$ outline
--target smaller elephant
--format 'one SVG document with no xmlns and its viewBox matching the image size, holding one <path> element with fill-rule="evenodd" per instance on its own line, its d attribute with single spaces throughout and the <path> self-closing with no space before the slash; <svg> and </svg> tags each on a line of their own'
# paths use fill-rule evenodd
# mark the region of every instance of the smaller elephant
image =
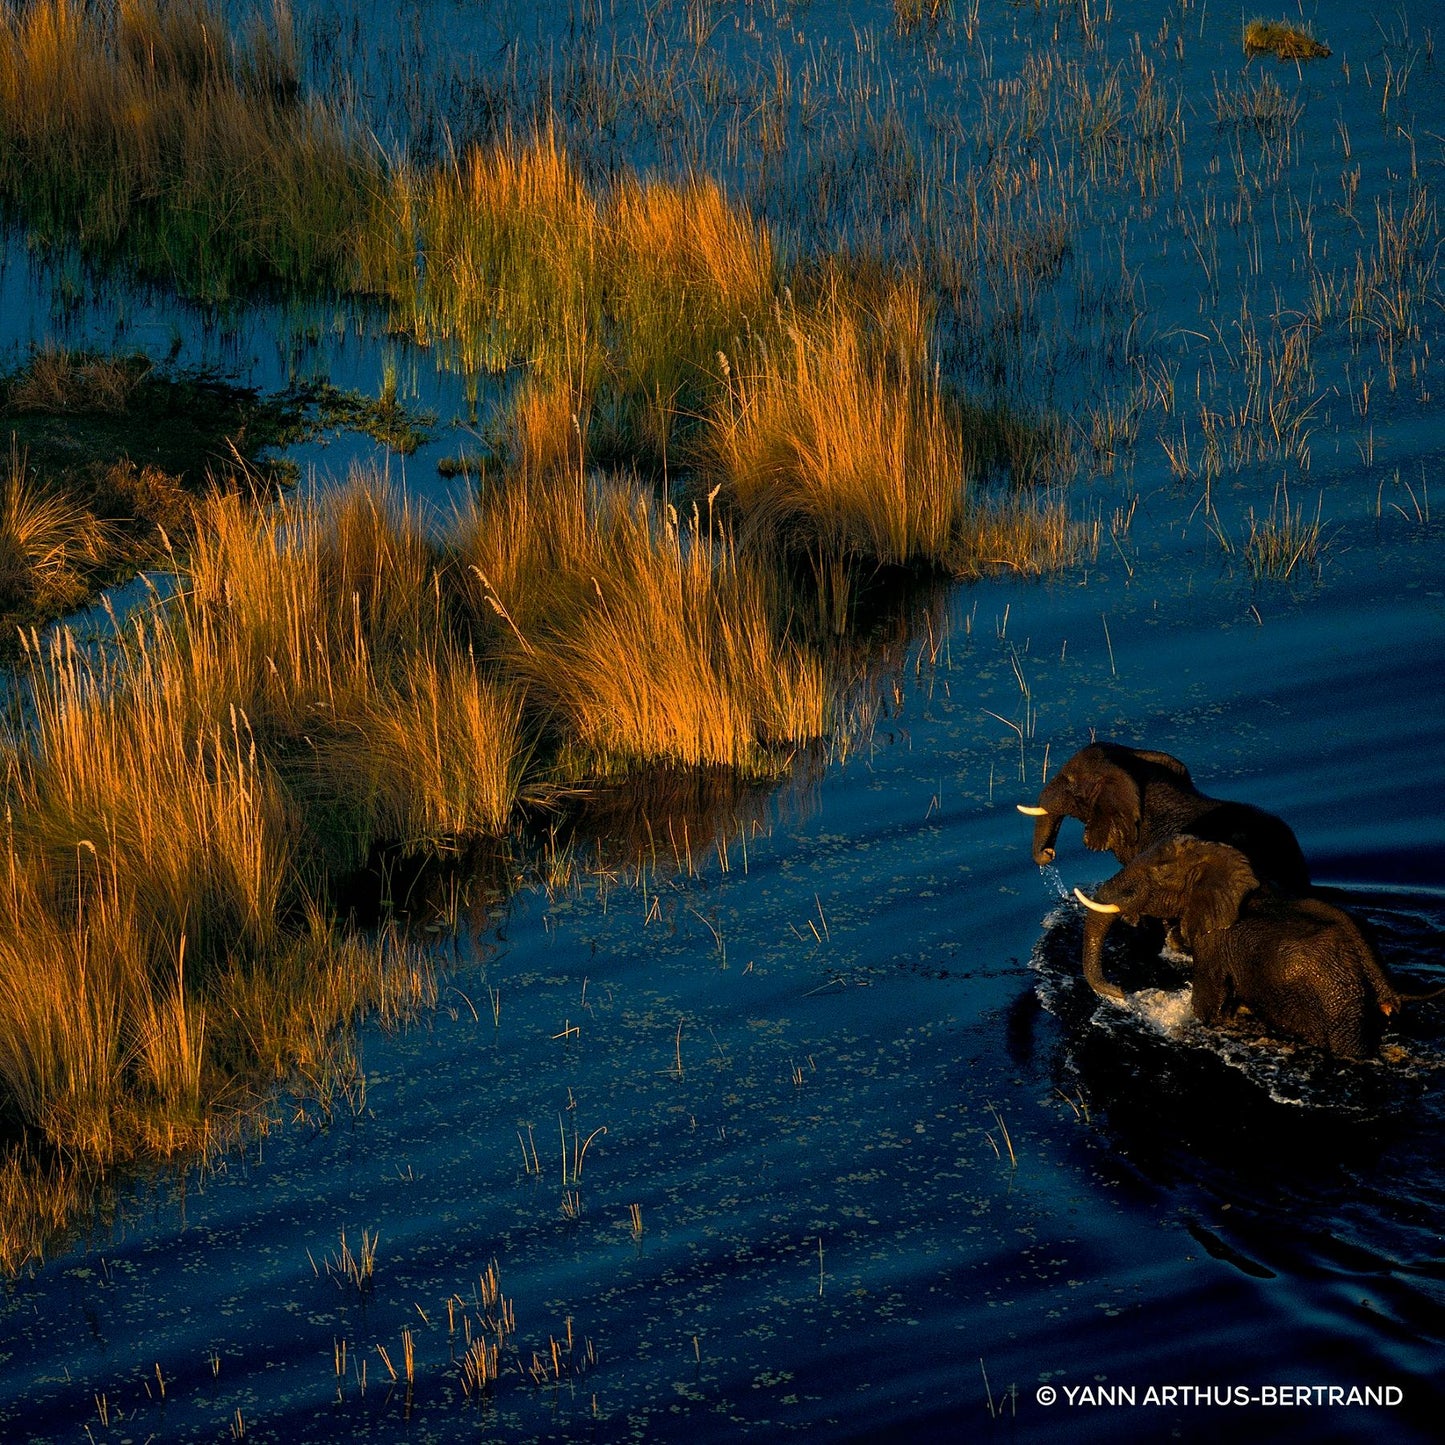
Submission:
<svg viewBox="0 0 1445 1445">
<path fill-rule="evenodd" d="M 1231 846 L 1180 836 L 1156 845 L 1099 887 L 1093 900 L 1074 890 L 1090 911 L 1085 926 L 1083 967 L 1086 979 L 1101 995 L 1122 1001 L 1123 992 L 1103 978 L 1102 942 L 1116 918 L 1134 924 L 1144 917 L 1177 919 L 1182 940 L 1193 956 L 1193 1012 L 1204 1023 L 1214 1025 L 1241 1004 L 1276 1031 L 1347 1058 L 1361 1058 L 1377 1054 L 1383 1020 L 1406 1000 L 1434 996 L 1401 994 L 1391 982 L 1372 944 L 1350 914 L 1315 897 L 1292 897 L 1261 884 L 1243 853 Z"/>
<path fill-rule="evenodd" d="M 1213 798 L 1198 791 L 1185 764 L 1170 754 L 1099 741 L 1075 753 L 1043 788 L 1037 806 L 1018 805 L 1021 812 L 1034 818 L 1033 857 L 1040 868 L 1053 861 L 1059 828 L 1067 816 L 1083 821 L 1085 846 L 1097 851 L 1111 851 L 1122 865 L 1176 834 L 1230 845 L 1243 853 L 1259 879 L 1300 894 L 1310 887 L 1308 868 L 1294 832 L 1278 817 L 1252 805 Z"/>
</svg>

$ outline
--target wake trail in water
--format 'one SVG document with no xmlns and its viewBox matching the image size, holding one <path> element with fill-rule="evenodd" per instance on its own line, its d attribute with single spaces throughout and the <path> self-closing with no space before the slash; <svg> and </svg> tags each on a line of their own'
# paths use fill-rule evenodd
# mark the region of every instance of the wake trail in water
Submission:
<svg viewBox="0 0 1445 1445">
<path fill-rule="evenodd" d="M 1377 1114 L 1390 1100 L 1381 1098 L 1381 1088 L 1397 1083 L 1405 1093 L 1408 1085 L 1445 1069 L 1445 1048 L 1438 1037 L 1388 1037 L 1378 1060 L 1344 1060 L 1299 1043 L 1266 1034 L 1253 1020 L 1241 1020 L 1226 1028 L 1208 1027 L 1194 1017 L 1191 986 L 1185 977 L 1177 986 L 1126 986 L 1123 1005 L 1096 996 L 1081 976 L 1082 928 L 1079 908 L 1063 902 L 1046 916 L 1030 960 L 1037 999 L 1071 1031 L 1099 1031 L 1121 1043 L 1182 1050 L 1195 1057 L 1207 1056 L 1244 1077 L 1277 1104 L 1361 1117 Z M 1167 947 L 1154 960 L 1124 959 L 1125 945 L 1111 938 L 1106 948 L 1106 970 L 1114 977 L 1149 969 L 1181 976 L 1188 958 Z M 1396 932 L 1400 915 L 1393 919 L 1380 918 L 1382 935 Z M 1132 1066 L 1144 1073 L 1152 1055 L 1136 1053 Z"/>
</svg>

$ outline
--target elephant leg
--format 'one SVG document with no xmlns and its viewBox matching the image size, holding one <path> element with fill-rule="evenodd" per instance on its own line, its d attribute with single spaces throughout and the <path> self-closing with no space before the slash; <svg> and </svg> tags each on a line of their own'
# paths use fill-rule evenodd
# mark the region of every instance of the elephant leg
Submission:
<svg viewBox="0 0 1445 1445">
<path fill-rule="evenodd" d="M 1192 982 L 1191 1005 L 1194 1014 L 1203 1024 L 1215 1026 L 1223 1019 L 1228 996 L 1225 973 L 1219 969 L 1201 965 L 1196 957 Z"/>
</svg>

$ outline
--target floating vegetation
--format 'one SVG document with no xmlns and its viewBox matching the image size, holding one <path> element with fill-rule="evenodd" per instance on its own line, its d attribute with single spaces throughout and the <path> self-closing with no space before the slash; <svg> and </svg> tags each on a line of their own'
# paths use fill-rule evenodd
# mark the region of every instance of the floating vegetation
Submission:
<svg viewBox="0 0 1445 1445">
<path fill-rule="evenodd" d="M 1282 60 L 1305 60 L 1328 57 L 1332 53 L 1329 47 L 1318 40 L 1305 28 L 1283 21 L 1268 21 L 1257 19 L 1249 22 L 1244 29 L 1243 46 L 1248 57 L 1267 54 Z"/>
</svg>

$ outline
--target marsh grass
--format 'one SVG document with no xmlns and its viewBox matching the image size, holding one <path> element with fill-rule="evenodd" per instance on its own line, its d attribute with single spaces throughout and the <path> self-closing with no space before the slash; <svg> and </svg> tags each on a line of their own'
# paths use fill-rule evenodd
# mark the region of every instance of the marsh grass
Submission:
<svg viewBox="0 0 1445 1445">
<path fill-rule="evenodd" d="M 82 605 L 143 567 L 172 564 L 174 547 L 184 548 L 203 497 L 213 487 L 257 495 L 275 488 L 280 468 L 260 459 L 264 448 L 317 424 L 318 401 L 307 391 L 266 399 L 208 376 L 169 373 L 139 356 L 107 356 L 46 347 L 0 378 L 0 425 L 10 436 L 8 467 L 0 467 L 0 654 L 8 658 L 18 651 L 17 629 L 41 624 Z"/>
<path fill-rule="evenodd" d="M 124 414 L 129 408 L 133 394 L 153 369 L 145 357 L 107 357 L 52 347 L 38 350 L 23 369 L 10 377 L 3 388 L 5 409 L 15 413 L 51 413 L 96 412 L 106 414 Z"/>
<path fill-rule="evenodd" d="M 204 0 L 129 0 L 106 18 L 60 0 L 7 11 L 0 39 L 0 189 L 43 242 L 77 236 L 83 253 L 101 262 L 121 258 L 195 296 L 229 301 L 255 286 L 373 296 L 389 310 L 393 324 L 470 376 L 524 367 L 503 426 L 507 454 L 524 473 L 601 461 L 671 480 L 717 450 L 718 416 L 743 499 L 763 497 L 748 475 L 786 476 L 774 454 L 791 449 L 799 463 L 759 513 L 813 519 L 822 547 L 894 563 L 936 556 L 956 527 L 970 464 L 969 439 L 915 341 L 888 339 L 892 321 L 838 298 L 794 307 L 769 229 L 700 171 L 674 182 L 622 174 L 605 184 L 588 183 L 565 149 L 560 113 L 547 113 L 530 129 L 446 153 L 436 164 L 387 159 L 339 112 L 301 95 L 295 39 L 286 11 L 233 39 Z M 1020 316 L 1069 252 L 1067 219 L 1043 214 L 1011 267 Z M 910 206 L 921 185 L 920 156 L 893 108 L 858 118 L 867 146 L 898 160 L 899 191 L 888 207 Z M 791 109 L 794 80 L 784 66 L 772 77 L 783 122 Z M 799 485 L 799 466 L 819 462 L 829 475 L 820 490 Z M 416 433 L 383 420 L 389 441 L 408 448 Z M 859 439 L 851 457 L 829 440 L 837 432 Z M 826 387 L 827 367 L 841 365 L 841 386 Z M 931 307 L 914 281 L 913 309 Z"/>
<path fill-rule="evenodd" d="M 791 637 L 768 573 L 740 555 L 720 525 L 680 521 L 634 483 L 564 477 L 503 489 L 441 542 L 376 479 L 261 514 L 234 495 L 213 497 L 192 543 L 185 588 L 126 622 L 113 643 L 84 648 L 65 630 L 28 647 L 24 700 L 6 720 L 3 749 L 6 829 L 0 855 L 0 1093 L 7 1113 L 61 1170 L 211 1148 L 234 1136 L 250 1103 L 278 1081 L 294 1080 L 329 1107 L 353 1090 L 342 1024 L 365 1010 L 395 1017 L 435 996 L 428 966 L 393 938 L 349 936 L 330 917 L 331 885 L 383 841 L 418 850 L 507 833 L 527 787 L 576 782 L 659 761 L 776 776 L 829 722 L 823 668 Z M 3 1249 L 32 1251 L 20 1235 Z"/>
<path fill-rule="evenodd" d="M 3 738 L 8 829 L 0 871 L 12 903 L 0 942 L 16 958 L 0 998 L 0 1079 L 8 1111 L 66 1169 L 215 1145 L 270 1081 L 290 1079 L 328 1101 L 355 1095 L 341 1023 L 367 1008 L 393 1015 L 431 996 L 428 971 L 394 940 L 350 937 L 331 918 L 333 882 L 386 844 L 424 852 L 505 834 L 527 803 L 653 768 L 774 780 L 841 728 L 837 667 L 864 650 L 824 649 L 797 602 L 800 557 L 824 575 L 1051 567 L 1089 544 L 1055 491 L 1014 490 L 1067 477 L 1063 430 L 942 385 L 932 278 L 893 257 L 874 271 L 850 254 L 788 271 L 774 231 L 699 169 L 671 182 L 580 167 L 550 120 L 426 162 L 383 161 L 341 113 L 301 96 L 294 36 L 284 15 L 233 40 L 201 0 L 126 0 L 112 18 L 57 0 L 6 10 L 0 40 L 0 192 L 44 242 L 74 238 L 93 262 L 123 261 L 196 297 L 229 302 L 254 287 L 375 297 L 398 327 L 465 372 L 517 371 L 477 507 L 441 540 L 374 481 L 256 516 L 238 497 L 208 499 L 185 543 L 183 592 L 126 624 L 114 646 L 87 651 L 65 637 L 29 651 L 28 696 Z M 996 397 L 1072 255 L 1073 217 L 1051 160 L 1047 188 L 1011 170 L 974 183 L 977 253 L 1004 273 L 983 281 L 958 262 L 952 300 L 978 304 L 951 342 L 997 333 Z M 150 380 L 58 356 L 9 401 L 43 417 L 132 415 Z M 925 156 L 892 108 L 852 117 L 868 202 L 892 220 L 925 195 Z M 781 60 L 737 123 L 777 163 L 808 97 Z M 1085 143 L 1106 173 L 1174 124 L 1148 97 Z M 662 83 L 651 98 L 660 120 L 692 102 Z M 577 96 L 596 111 L 608 97 L 579 74 Z M 844 624 L 854 613 L 851 575 L 837 587 Z M 671 852 L 694 863 L 686 817 Z M 128 474 L 141 492 L 150 462 L 130 457 Z"/>
<path fill-rule="evenodd" d="M 953 9 L 952 0 L 892 0 L 897 31 L 903 35 L 910 35 L 923 28 L 935 29 L 944 18 L 951 16 Z"/>
<path fill-rule="evenodd" d="M 375 191 L 372 220 L 359 237 L 359 285 L 389 302 L 396 321 L 423 344 L 437 345 L 466 373 L 498 371 L 525 360 L 552 377 L 566 372 L 588 351 L 587 338 L 597 332 L 595 273 L 601 223 L 596 203 L 553 132 L 527 139 L 474 147 L 434 168 L 399 167 Z"/>
<path fill-rule="evenodd" d="M 289 11 L 278 6 L 271 27 L 253 23 L 243 43 L 232 40 L 222 16 L 202 0 L 125 0 L 108 13 L 93 12 L 74 0 L 41 0 L 29 5 L 6 3 L 0 29 L 0 194 L 47 243 L 78 241 L 83 253 L 103 264 L 125 260 L 150 277 L 207 300 L 226 301 L 256 284 L 335 289 L 351 281 L 351 242 L 363 224 L 366 196 L 377 188 L 381 169 L 372 145 L 333 107 L 300 98 Z"/>
<path fill-rule="evenodd" d="M 999 506 L 983 483 L 1002 474 L 1030 484 L 1049 471 L 1047 430 L 1005 406 L 972 403 L 947 394 L 939 383 L 929 305 L 916 280 L 888 283 L 865 305 L 836 286 L 807 308 L 796 308 L 785 317 L 776 338 L 760 340 L 731 376 L 728 397 L 711 419 L 706 461 L 751 537 L 763 536 L 787 552 L 812 556 L 821 574 L 835 558 L 889 567 L 932 567 L 964 573 L 993 560 L 1025 569 L 1052 564 L 1057 553 L 1029 554 L 1058 516 L 1051 503 L 1039 515 L 1042 531 L 1025 520 L 1032 505 L 1023 491 Z M 987 559 L 972 549 L 988 535 Z"/>
<path fill-rule="evenodd" d="M 470 611 L 489 631 L 508 672 L 525 681 L 531 707 L 561 733 L 571 767 L 605 775 L 622 763 L 734 766 L 749 774 L 776 774 L 793 748 L 824 735 L 828 725 L 827 686 L 820 667 L 787 633 L 782 600 L 768 570 L 740 552 L 725 529 L 697 513 L 687 521 L 635 484 L 619 478 L 587 479 L 563 475 L 530 486 L 506 488 L 463 519 L 456 540 L 456 572 Z"/>
<path fill-rule="evenodd" d="M 436 550 L 414 513 L 379 483 L 359 481 L 307 507 L 287 508 L 265 517 L 250 514 L 239 501 L 219 501 L 190 555 L 191 592 L 179 610 L 175 645 L 180 664 L 210 712 L 241 708 L 309 825 L 308 834 L 328 870 L 355 868 L 377 840 L 400 840 L 418 847 L 454 835 L 498 833 L 506 827 L 526 759 L 517 694 L 448 634 Z"/>
<path fill-rule="evenodd" d="M 1253 132 L 1266 139 L 1275 139 L 1289 135 L 1304 112 L 1302 103 L 1290 95 L 1268 74 L 1261 74 L 1252 81 L 1242 80 L 1236 87 L 1222 86 L 1216 81 L 1213 106 L 1216 124 L 1225 129 Z"/>
<path fill-rule="evenodd" d="M 1287 487 L 1276 489 L 1268 514 L 1259 517 L 1251 507 L 1247 519 L 1248 533 L 1244 540 L 1242 550 L 1245 561 L 1256 579 L 1289 580 L 1298 573 L 1318 579 L 1328 541 L 1323 534 L 1322 504 L 1323 494 L 1319 496 L 1313 517 L 1307 515 L 1303 504 L 1291 505 Z"/>
<path fill-rule="evenodd" d="M 1249 22 L 1244 29 L 1243 46 L 1247 56 L 1272 55 L 1277 59 L 1297 61 L 1329 57 L 1331 49 L 1311 34 L 1308 29 L 1283 21 L 1268 21 L 1257 19 Z"/>
<path fill-rule="evenodd" d="M 970 474 L 965 440 L 936 384 L 928 353 L 928 325 L 923 298 L 917 287 L 899 287 L 874 314 L 859 311 L 830 296 L 816 312 L 790 315 L 775 343 L 762 342 L 736 369 L 728 404 L 715 419 L 708 443 L 728 496 L 751 527 L 778 535 L 789 548 L 872 558 L 885 564 L 906 565 L 944 555 L 969 501 Z"/>
<path fill-rule="evenodd" d="M 0 478 L 0 608 L 13 612 L 22 605 L 49 616 L 76 604 L 86 593 L 86 577 L 107 557 L 110 530 L 86 508 L 44 486 L 33 473 L 12 439 L 8 464 Z"/>
</svg>

